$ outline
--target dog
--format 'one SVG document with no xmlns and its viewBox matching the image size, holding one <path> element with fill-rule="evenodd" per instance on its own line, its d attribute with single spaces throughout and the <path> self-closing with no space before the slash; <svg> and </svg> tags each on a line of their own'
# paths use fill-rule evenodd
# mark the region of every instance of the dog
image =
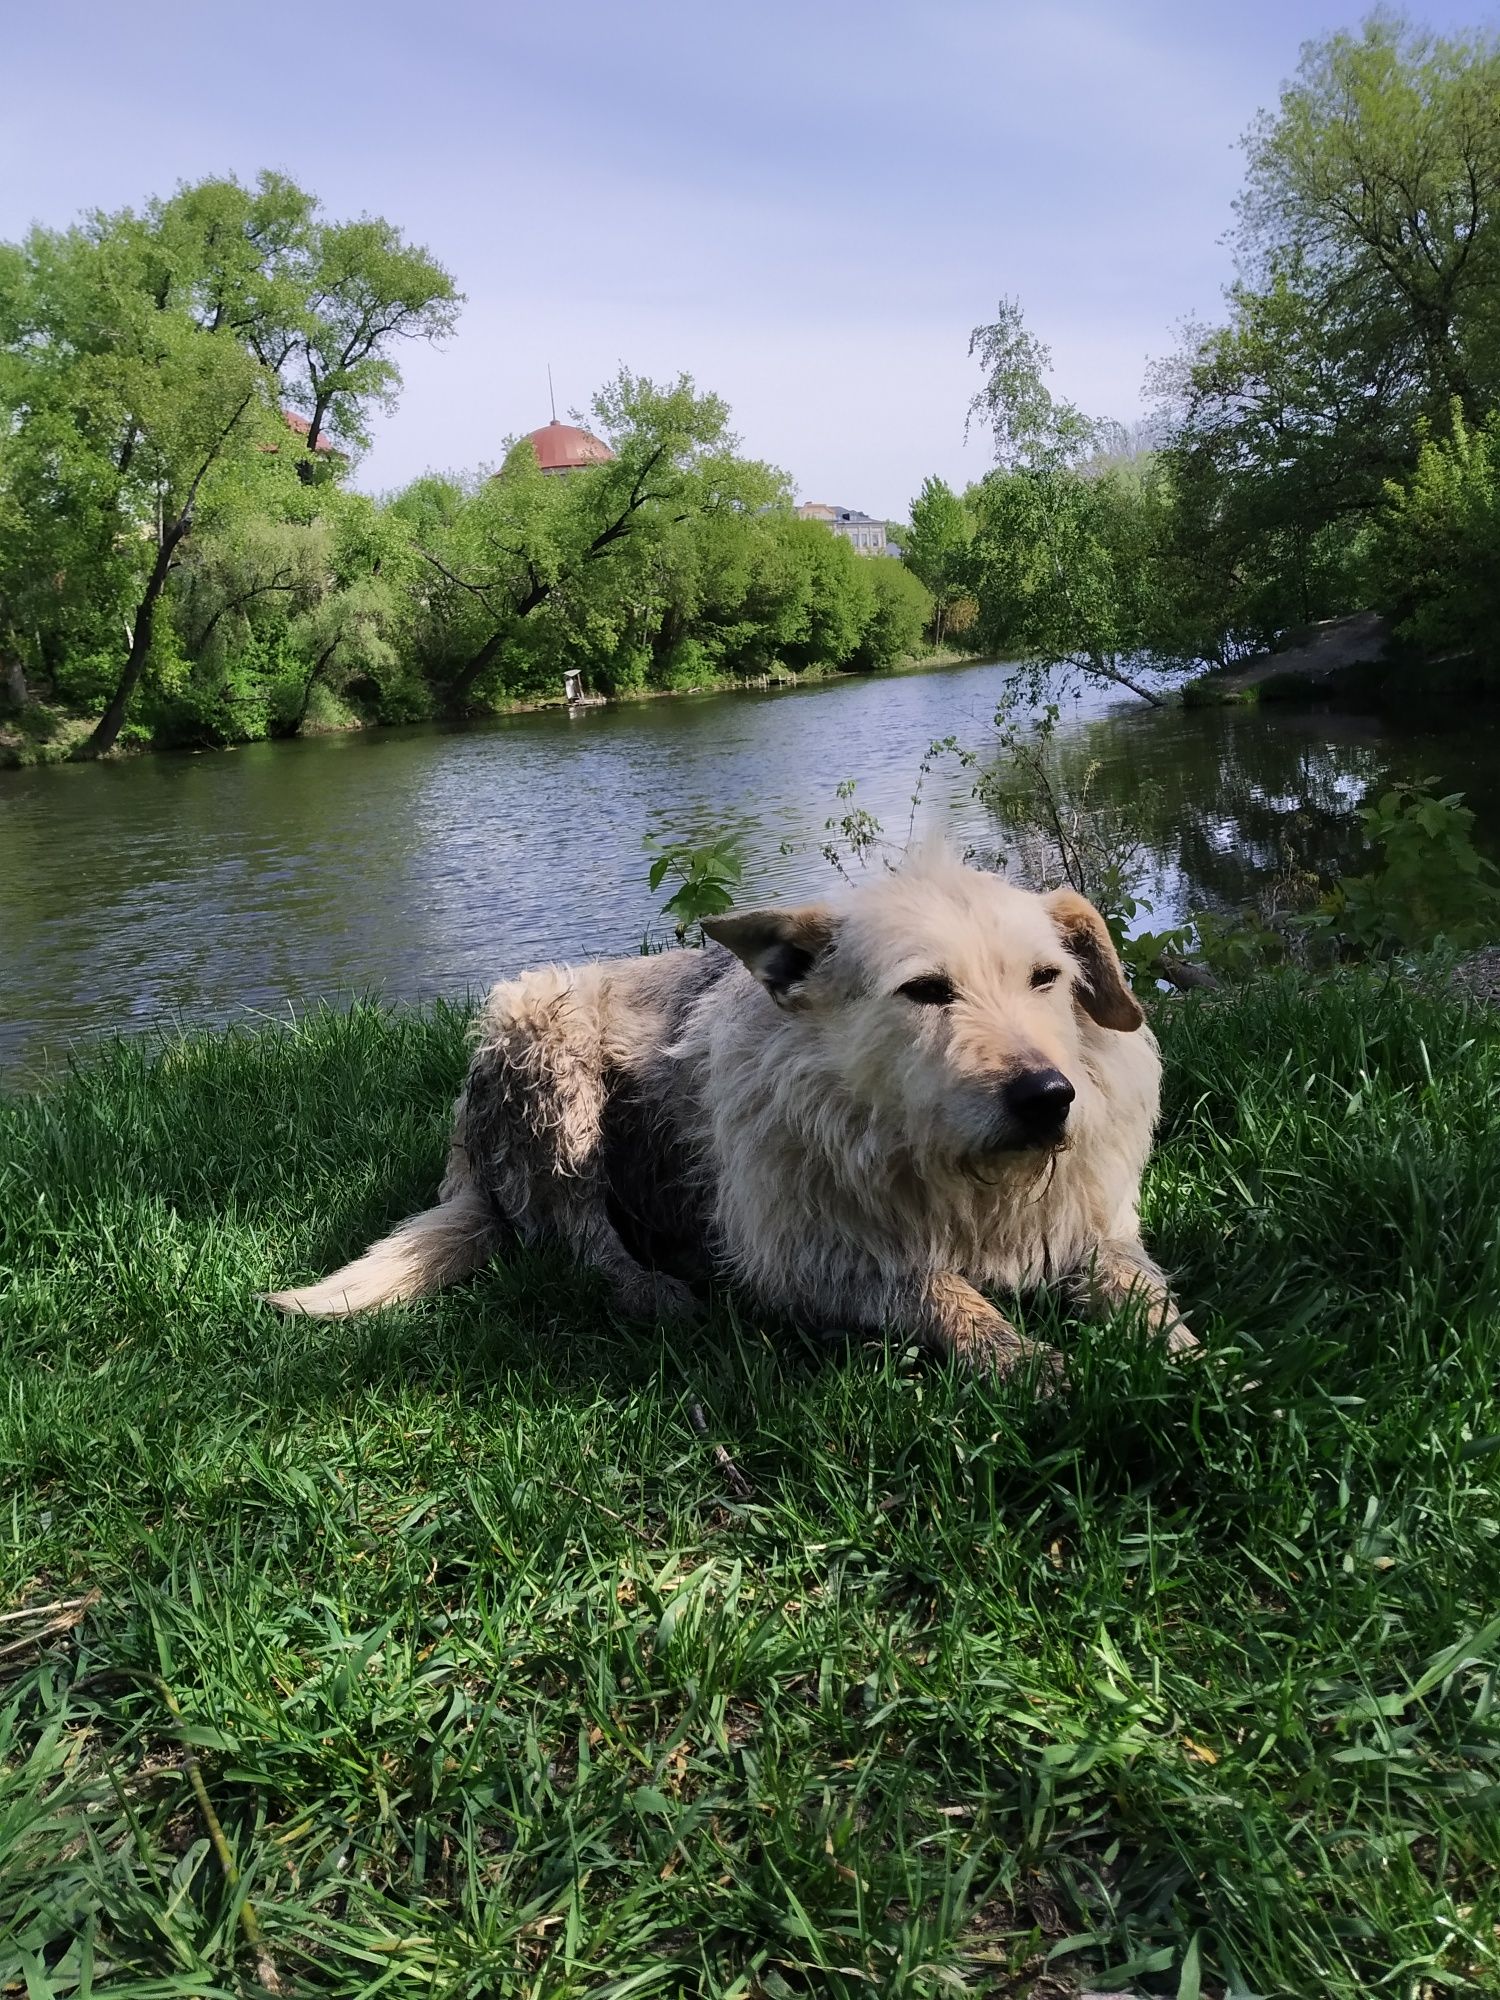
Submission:
<svg viewBox="0 0 1500 2000">
<path fill-rule="evenodd" d="M 1140 1236 L 1139 1187 L 1159 1110 L 1161 1057 L 1098 910 L 1071 889 L 1036 895 L 929 850 L 833 905 L 751 908 L 704 920 L 705 947 L 529 972 L 492 990 L 480 1016 L 438 1202 L 320 1284 L 269 1295 L 283 1311 L 334 1317 L 420 1296 L 479 1269 L 511 1230 L 527 1243 L 558 1242 L 607 1281 L 624 1314 L 663 1319 L 695 1310 L 690 1280 L 716 1275 L 763 1306 L 820 1328 L 898 1329 L 975 1368 L 1003 1376 L 1035 1350 L 985 1294 L 1067 1281 L 1084 1302 L 1106 1309 L 1134 1299 L 1174 1353 L 1196 1346 Z"/>
</svg>

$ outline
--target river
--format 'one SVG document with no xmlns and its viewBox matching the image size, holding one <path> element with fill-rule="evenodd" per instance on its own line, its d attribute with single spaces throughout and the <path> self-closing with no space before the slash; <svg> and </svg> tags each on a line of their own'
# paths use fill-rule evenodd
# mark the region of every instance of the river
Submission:
<svg viewBox="0 0 1500 2000">
<path fill-rule="evenodd" d="M 635 948 L 653 917 L 644 836 L 702 837 L 727 827 L 744 839 L 746 897 L 815 894 L 836 884 L 820 851 L 840 780 L 857 780 L 854 800 L 904 840 L 919 764 L 930 742 L 948 736 L 993 755 L 992 716 L 1010 669 L 971 665 L 789 689 L 525 714 L 457 732 L 426 726 L 83 766 L 0 773 L 0 1066 L 16 1081 L 100 1032 L 262 1017 L 280 1019 L 309 1002 L 369 993 L 400 1001 L 464 993 L 530 962 Z M 1095 800 L 1118 809 L 1138 833 L 1152 929 L 1187 909 L 1238 898 L 1279 861 L 1288 840 L 1313 861 L 1338 861 L 1358 851 L 1353 812 L 1368 787 L 1391 775 L 1430 775 L 1469 794 L 1488 850 L 1500 848 L 1500 733 L 1493 719 L 1442 732 L 1348 714 L 1264 709 L 1161 709 L 1094 693 L 1065 701 L 1059 749 L 1075 780 L 1092 768 Z M 971 777 L 948 759 L 927 780 L 916 825 L 994 850 L 1003 836 L 971 796 Z"/>
</svg>

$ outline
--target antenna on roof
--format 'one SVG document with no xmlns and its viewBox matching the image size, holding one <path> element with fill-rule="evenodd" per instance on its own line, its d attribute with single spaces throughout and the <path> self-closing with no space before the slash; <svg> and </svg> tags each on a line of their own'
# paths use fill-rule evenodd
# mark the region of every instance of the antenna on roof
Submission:
<svg viewBox="0 0 1500 2000">
<path fill-rule="evenodd" d="M 547 365 L 547 370 L 552 420 L 555 424 L 557 420 L 556 416 L 555 395 L 553 388 L 552 373 L 549 361 Z"/>
</svg>

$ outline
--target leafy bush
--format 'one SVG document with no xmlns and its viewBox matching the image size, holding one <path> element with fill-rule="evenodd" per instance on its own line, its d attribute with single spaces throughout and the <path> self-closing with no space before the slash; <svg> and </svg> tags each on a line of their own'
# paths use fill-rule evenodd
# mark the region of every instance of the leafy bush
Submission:
<svg viewBox="0 0 1500 2000">
<path fill-rule="evenodd" d="M 1340 877 L 1311 921 L 1356 955 L 1373 957 L 1443 942 L 1457 946 L 1475 945 L 1500 933 L 1500 874 L 1473 844 L 1474 814 L 1457 792 L 1436 796 L 1431 780 L 1397 784 L 1359 812 L 1366 834 L 1381 856 L 1378 866 L 1362 875 Z"/>
<path fill-rule="evenodd" d="M 710 685 L 717 675 L 718 667 L 709 649 L 701 640 L 689 637 L 678 642 L 668 653 L 657 675 L 660 686 L 672 690 L 686 690 Z"/>
<path fill-rule="evenodd" d="M 916 575 L 897 561 L 870 558 L 872 610 L 851 664 L 867 672 L 887 669 L 920 651 L 933 610 L 932 595 Z"/>
</svg>

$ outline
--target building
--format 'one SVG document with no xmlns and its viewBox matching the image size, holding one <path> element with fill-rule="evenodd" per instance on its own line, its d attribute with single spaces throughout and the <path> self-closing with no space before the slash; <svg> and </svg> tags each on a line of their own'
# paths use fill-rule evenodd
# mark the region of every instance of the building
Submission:
<svg viewBox="0 0 1500 2000">
<path fill-rule="evenodd" d="M 795 511 L 799 518 L 823 522 L 836 534 L 843 536 L 861 553 L 877 555 L 895 555 L 900 552 L 888 540 L 885 523 L 860 511 L 819 503 L 808 502 L 798 505 Z"/>
<path fill-rule="evenodd" d="M 294 410 L 284 408 L 281 413 L 286 428 L 305 446 L 310 428 L 310 421 Z M 321 430 L 312 448 L 319 456 L 347 462 L 347 454 L 330 441 L 326 433 Z M 267 455 L 279 455 L 280 445 L 261 443 L 255 448 Z"/>
<path fill-rule="evenodd" d="M 609 446 L 586 430 L 554 419 L 528 434 L 520 442 L 529 443 L 534 449 L 540 470 L 545 474 L 564 475 L 593 465 L 612 461 L 616 455 Z"/>
<path fill-rule="evenodd" d="M 310 429 L 310 421 L 295 411 L 284 409 L 282 415 L 287 426 L 305 445 Z M 321 429 L 311 448 L 317 453 L 337 457 L 345 457 Z"/>
</svg>

